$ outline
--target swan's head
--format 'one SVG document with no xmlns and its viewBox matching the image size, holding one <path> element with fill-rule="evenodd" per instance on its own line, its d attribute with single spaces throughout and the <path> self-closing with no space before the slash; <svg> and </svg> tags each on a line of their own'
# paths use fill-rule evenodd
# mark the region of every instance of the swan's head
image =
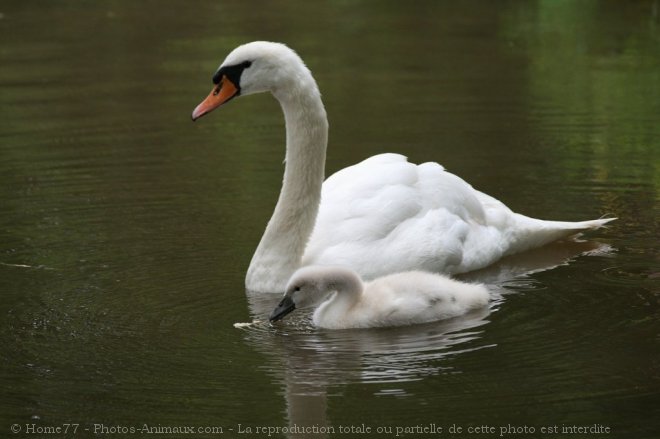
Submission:
<svg viewBox="0 0 660 439">
<path fill-rule="evenodd" d="M 362 283 L 358 275 L 351 270 L 341 267 L 319 266 L 308 266 L 300 269 L 293 274 L 289 281 L 283 298 L 270 315 L 270 322 L 278 321 L 296 309 L 315 306 L 332 294 L 340 292 L 343 294 L 347 292 L 361 292 Z"/>
<path fill-rule="evenodd" d="M 311 75 L 298 55 L 284 44 L 270 42 L 258 41 L 242 45 L 233 50 L 221 64 L 212 77 L 213 87 L 209 96 L 196 107 L 192 114 L 193 121 L 217 108 L 235 97 L 268 91 L 275 92 L 280 88 L 289 86 L 301 77 L 301 73 Z"/>
</svg>

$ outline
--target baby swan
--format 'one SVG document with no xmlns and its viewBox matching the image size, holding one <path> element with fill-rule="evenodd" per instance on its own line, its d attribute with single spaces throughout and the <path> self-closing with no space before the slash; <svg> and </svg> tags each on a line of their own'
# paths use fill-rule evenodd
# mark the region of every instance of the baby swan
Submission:
<svg viewBox="0 0 660 439">
<path fill-rule="evenodd" d="M 364 284 L 356 272 L 347 268 L 326 266 L 306 266 L 296 271 L 288 282 L 283 299 L 270 315 L 270 322 L 278 321 L 297 308 L 305 308 L 320 304 L 313 314 L 313 323 L 318 327 L 330 329 L 362 328 L 406 325 L 429 322 L 461 315 L 473 309 L 485 306 L 489 300 L 489 292 L 483 285 L 465 283 L 440 275 L 417 271 L 402 272 L 378 278 Z"/>
</svg>

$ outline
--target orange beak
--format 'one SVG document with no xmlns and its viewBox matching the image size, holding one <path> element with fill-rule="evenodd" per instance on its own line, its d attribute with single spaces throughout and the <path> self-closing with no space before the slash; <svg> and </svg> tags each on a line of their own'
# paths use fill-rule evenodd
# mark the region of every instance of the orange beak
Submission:
<svg viewBox="0 0 660 439">
<path fill-rule="evenodd" d="M 194 121 L 235 97 L 239 91 L 235 84 L 226 77 L 228 76 L 223 76 L 221 82 L 213 88 L 211 92 L 194 110 L 192 114 L 192 120 Z"/>
</svg>

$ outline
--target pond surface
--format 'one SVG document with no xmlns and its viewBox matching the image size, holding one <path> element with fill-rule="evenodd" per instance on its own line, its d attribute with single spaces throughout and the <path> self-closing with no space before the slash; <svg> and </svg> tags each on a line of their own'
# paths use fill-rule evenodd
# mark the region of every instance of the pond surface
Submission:
<svg viewBox="0 0 660 439">
<path fill-rule="evenodd" d="M 428 437 L 554 437 L 609 437 L 658 438 L 660 426 L 660 2 L 587 1 L 469 2 L 279 2 L 159 2 L 4 2 L 0 8 L 1 157 L 0 166 L 0 356 L 0 429 L 2 437 L 17 437 L 66 424 L 79 424 L 77 437 L 126 432 L 129 428 L 186 426 L 212 429 L 196 436 L 268 437 L 255 427 L 310 426 L 323 438 L 322 429 L 371 428 L 372 436 L 391 437 L 407 428 L 407 437 L 425 437 L 413 428 L 427 428 Z M 262 323 L 238 329 L 233 324 L 259 318 L 278 298 L 248 297 L 243 286 L 244 274 L 276 200 L 281 181 L 284 140 L 283 119 L 276 101 L 265 95 L 241 98 L 193 124 L 189 113 L 209 91 L 214 70 L 235 45 L 258 39 L 284 41 L 299 52 L 318 79 L 331 122 L 327 174 L 380 152 L 400 152 L 415 162 L 434 160 L 522 214 L 549 219 L 578 220 L 617 216 L 611 226 L 586 235 L 587 242 L 558 244 L 512 259 L 468 277 L 487 282 L 496 299 L 488 310 L 456 320 L 396 329 L 333 331 L 315 330 L 305 314 L 275 327 Z M 575 426 L 598 429 L 584 434 L 567 434 Z M 468 433 L 475 426 L 493 427 L 496 432 Z"/>
</svg>

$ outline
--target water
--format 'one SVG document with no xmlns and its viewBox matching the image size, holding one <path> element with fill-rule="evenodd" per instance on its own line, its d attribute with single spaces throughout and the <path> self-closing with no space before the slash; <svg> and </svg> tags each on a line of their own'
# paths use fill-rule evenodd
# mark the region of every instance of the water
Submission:
<svg viewBox="0 0 660 439">
<path fill-rule="evenodd" d="M 258 437 L 256 426 L 290 426 L 371 428 L 372 436 L 391 437 L 402 427 L 443 428 L 443 436 L 474 437 L 466 428 L 485 425 L 497 430 L 479 436 L 542 437 L 541 427 L 591 426 L 611 428 L 608 437 L 655 438 L 660 432 L 659 280 L 660 154 L 660 6 L 658 2 L 416 2 L 414 7 L 401 2 L 266 3 L 256 15 L 252 4 L 214 2 L 58 2 L 7 2 L 0 7 L 2 113 L 0 179 L 0 318 L 1 364 L 0 430 L 5 437 L 20 437 L 65 424 L 79 424 L 77 436 L 86 437 L 144 427 L 195 426 L 229 437 Z M 457 320 L 405 328 L 333 332 L 314 329 L 304 314 L 274 328 L 263 322 L 239 329 L 232 325 L 262 317 L 277 299 L 246 296 L 243 275 L 275 203 L 281 180 L 284 132 L 278 105 L 268 95 L 239 99 L 194 124 L 189 119 L 191 110 L 210 91 L 212 73 L 229 49 L 256 38 L 284 41 L 298 50 L 317 77 L 331 121 L 328 174 L 378 152 L 396 151 L 417 162 L 434 159 L 519 212 L 562 221 L 617 216 L 611 227 L 590 234 L 588 243 L 557 245 L 504 262 L 472 277 L 488 282 L 496 297 L 490 309 Z"/>
</svg>

